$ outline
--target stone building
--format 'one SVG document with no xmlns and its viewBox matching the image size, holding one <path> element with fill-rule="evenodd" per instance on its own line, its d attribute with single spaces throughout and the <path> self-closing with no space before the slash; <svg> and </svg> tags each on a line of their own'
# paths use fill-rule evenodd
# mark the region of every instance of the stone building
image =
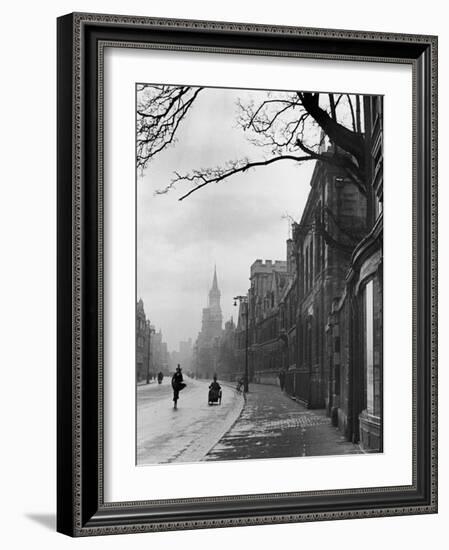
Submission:
<svg viewBox="0 0 449 550">
<path fill-rule="evenodd" d="M 297 360 L 298 356 L 298 341 L 296 327 L 297 317 L 298 291 L 298 279 L 296 254 L 293 239 L 287 240 L 287 267 L 288 281 L 284 288 L 279 301 L 279 336 L 280 358 L 280 369 L 286 373 L 291 373 L 296 371 Z M 294 396 L 294 378 L 291 374 L 285 376 L 286 391 Z"/>
<path fill-rule="evenodd" d="M 252 378 L 255 382 L 266 383 L 277 383 L 279 371 L 282 367 L 283 359 L 283 342 L 280 338 L 279 313 L 279 305 L 285 290 L 291 281 L 291 275 L 287 270 L 287 262 L 283 260 L 272 261 L 268 260 L 263 261 L 258 259 L 251 265 L 250 278 L 251 284 L 248 295 L 250 316 L 249 320 L 251 332 L 250 342 L 251 370 Z"/>
<path fill-rule="evenodd" d="M 162 372 L 168 376 L 169 372 L 170 358 L 167 345 L 163 340 L 162 330 L 156 331 L 151 325 L 151 334 L 150 347 L 151 351 L 150 360 L 150 369 L 153 376 L 155 376 L 158 372 Z"/>
<path fill-rule="evenodd" d="M 362 169 L 363 180 L 353 181 L 343 169 L 346 153 L 330 145 L 319 153 L 323 159 L 316 162 L 310 184 L 310 191 L 300 222 L 292 225 L 292 238 L 287 240 L 286 261 L 256 260 L 250 267 L 250 286 L 246 302 L 241 302 L 236 327 L 229 327 L 226 339 L 214 339 L 219 355 L 229 359 L 221 362 L 223 371 L 230 380 L 243 375 L 247 347 L 249 383 L 279 384 L 279 371 L 285 371 L 285 392 L 308 407 L 326 409 L 331 421 L 351 440 L 368 450 L 382 451 L 383 274 L 382 270 L 383 224 L 382 206 L 383 202 L 382 97 L 367 97 L 363 99 L 365 159 Z M 229 349 L 232 339 L 234 343 L 233 357 Z M 221 351 L 226 340 L 227 352 Z"/>
<path fill-rule="evenodd" d="M 382 212 L 383 194 L 383 167 L 382 138 L 383 110 L 382 97 L 364 97 L 366 156 L 366 175 L 370 197 L 370 211 L 367 217 L 371 230 L 359 243 L 352 254 L 350 266 L 346 278 L 346 286 L 340 298 L 334 302 L 328 325 L 328 348 L 331 377 L 331 393 L 330 408 L 333 421 L 345 434 L 347 438 L 360 443 L 364 449 L 382 451 L 382 422 L 383 308 L 383 216 Z"/>
<path fill-rule="evenodd" d="M 294 245 L 297 263 L 297 294 L 296 339 L 297 344 L 296 365 L 289 365 L 286 382 L 287 390 L 299 400 L 312 408 L 329 408 L 331 387 L 330 367 L 326 350 L 326 327 L 329 313 L 335 298 L 342 295 L 345 285 L 345 277 L 350 265 L 351 255 L 357 244 L 366 232 L 366 199 L 357 186 L 348 178 L 342 170 L 330 162 L 318 161 L 315 166 L 310 185 L 310 193 L 299 224 L 294 226 Z M 322 155 L 332 157 L 335 152 L 330 146 Z"/>
<path fill-rule="evenodd" d="M 244 375 L 247 349 L 248 347 L 248 373 L 249 381 L 252 381 L 252 368 L 254 363 L 251 359 L 251 354 L 250 347 L 254 338 L 253 333 L 253 326 L 251 323 L 251 318 L 248 319 L 248 324 L 246 316 L 248 311 L 247 302 L 239 302 L 237 320 L 234 333 L 234 348 L 235 364 L 232 370 L 232 375 L 231 379 L 234 380 L 240 379 Z"/>
<path fill-rule="evenodd" d="M 218 285 L 217 274 L 215 267 L 213 277 L 212 286 L 209 292 L 208 299 L 208 306 L 202 310 L 202 326 L 194 347 L 194 370 L 197 377 L 204 378 L 211 378 L 216 371 L 218 366 L 217 362 L 218 358 L 219 341 L 222 334 L 222 327 L 223 319 L 220 302 L 221 294 Z"/>
<path fill-rule="evenodd" d="M 136 378 L 137 382 L 148 379 L 150 380 L 155 377 L 157 372 L 162 371 L 168 375 L 169 355 L 167 345 L 163 340 L 163 336 L 160 329 L 157 333 L 154 327 L 146 317 L 143 300 L 139 299 L 136 308 Z"/>
<path fill-rule="evenodd" d="M 232 381 L 236 379 L 236 373 L 238 372 L 239 368 L 237 361 L 235 344 L 236 330 L 236 326 L 232 318 L 225 323 L 225 327 L 219 339 L 218 346 L 217 369 L 215 371 L 219 379 Z"/>
<path fill-rule="evenodd" d="M 144 308 L 144 304 L 141 298 L 138 300 L 136 310 L 136 377 L 137 381 L 145 380 L 148 367 L 148 332 L 147 321 Z"/>
<path fill-rule="evenodd" d="M 233 373 L 234 379 L 243 375 L 245 366 L 246 349 L 248 345 L 248 361 L 249 381 L 254 383 L 279 384 L 279 371 L 286 368 L 289 360 L 287 350 L 286 339 L 296 340 L 295 329 L 296 286 L 295 282 L 296 272 L 291 239 L 287 243 L 287 260 L 266 260 L 256 259 L 250 268 L 250 287 L 247 294 L 247 302 L 240 303 L 237 323 L 234 336 L 236 366 Z M 248 325 L 246 318 L 247 306 L 249 312 Z M 296 347 L 292 343 L 291 354 Z M 293 319 L 293 325 L 289 322 Z"/>
</svg>

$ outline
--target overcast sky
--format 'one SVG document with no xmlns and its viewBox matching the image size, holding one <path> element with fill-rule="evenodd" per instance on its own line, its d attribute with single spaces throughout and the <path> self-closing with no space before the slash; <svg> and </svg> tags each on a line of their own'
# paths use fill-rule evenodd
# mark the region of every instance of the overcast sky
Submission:
<svg viewBox="0 0 449 550">
<path fill-rule="evenodd" d="M 247 141 L 242 130 L 236 126 L 236 98 L 243 100 L 261 92 L 221 89 L 208 89 L 201 92 L 178 131 L 176 144 L 161 152 L 137 179 L 137 296 L 143 299 L 147 316 L 157 329 L 161 329 L 170 350 L 178 349 L 179 341 L 190 337 L 195 340 L 201 325 L 202 308 L 207 306 L 207 299 L 216 263 L 224 321 L 237 314 L 233 304 L 233 296 L 246 293 L 249 286 L 250 265 L 257 259 L 285 260 L 288 222 L 282 218 L 287 211 L 296 221 L 300 219 L 307 198 L 314 161 L 299 163 L 283 161 L 267 167 L 261 167 L 199 190 L 181 202 L 177 200 L 190 186 L 186 183 L 164 195 L 154 195 L 155 190 L 165 187 L 171 180 L 174 171 L 188 172 L 192 169 L 217 166 L 227 160 L 248 157 L 252 160 L 260 159 L 262 151 Z"/>
</svg>

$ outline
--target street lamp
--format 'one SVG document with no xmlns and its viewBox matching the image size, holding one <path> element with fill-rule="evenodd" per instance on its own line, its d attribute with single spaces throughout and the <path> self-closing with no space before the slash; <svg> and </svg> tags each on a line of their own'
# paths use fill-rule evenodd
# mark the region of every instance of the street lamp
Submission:
<svg viewBox="0 0 449 550">
<path fill-rule="evenodd" d="M 150 378 L 150 367 L 151 347 L 151 336 L 152 332 L 153 334 L 155 333 L 155 329 L 151 327 L 150 322 L 149 320 L 148 322 L 148 358 L 146 376 L 146 384 L 149 384 Z"/>
<path fill-rule="evenodd" d="M 248 393 L 249 389 L 249 380 L 248 365 L 249 343 L 249 309 L 248 296 L 235 296 L 234 299 L 234 306 L 237 306 L 237 300 L 241 304 L 245 304 L 244 311 L 245 320 L 246 324 L 246 332 L 245 339 L 246 343 L 245 358 L 244 384 L 244 393 Z"/>
</svg>

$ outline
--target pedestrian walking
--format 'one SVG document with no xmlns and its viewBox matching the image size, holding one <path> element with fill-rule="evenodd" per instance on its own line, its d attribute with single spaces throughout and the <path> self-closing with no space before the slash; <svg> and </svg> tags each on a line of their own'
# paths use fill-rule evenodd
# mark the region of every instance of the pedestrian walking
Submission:
<svg viewBox="0 0 449 550">
<path fill-rule="evenodd" d="M 175 373 L 173 374 L 172 381 L 173 395 L 174 409 L 177 409 L 177 402 L 179 398 L 179 392 L 187 386 L 183 381 L 182 369 L 178 363 Z"/>
<path fill-rule="evenodd" d="M 279 372 L 279 382 L 281 391 L 284 391 L 285 384 L 285 380 L 286 374 L 285 369 L 282 368 Z"/>
</svg>

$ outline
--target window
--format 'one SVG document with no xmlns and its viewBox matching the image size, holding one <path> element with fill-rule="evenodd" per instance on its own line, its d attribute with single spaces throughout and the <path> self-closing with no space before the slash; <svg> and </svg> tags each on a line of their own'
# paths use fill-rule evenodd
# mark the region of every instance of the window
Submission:
<svg viewBox="0 0 449 550">
<path fill-rule="evenodd" d="M 316 237 L 315 258 L 315 267 L 316 275 L 320 273 L 322 268 L 321 255 L 321 236 L 317 234 Z"/>
<path fill-rule="evenodd" d="M 341 352 L 340 351 L 340 338 L 341 337 L 338 336 L 334 337 L 334 351 L 337 353 Z"/>
<path fill-rule="evenodd" d="M 321 336 L 320 331 L 320 324 L 319 320 L 318 313 L 315 319 L 314 335 L 315 341 L 315 359 L 317 363 L 319 361 L 320 351 L 320 340 Z"/>
<path fill-rule="evenodd" d="M 305 283 L 305 292 L 307 292 L 309 288 L 309 250 L 306 246 L 305 253 L 304 279 Z"/>
<path fill-rule="evenodd" d="M 383 207 L 382 203 L 379 199 L 376 193 L 374 198 L 375 214 L 375 218 L 376 220 L 381 213 L 382 213 L 382 209 Z"/>
<path fill-rule="evenodd" d="M 322 250 L 321 241 L 321 235 L 319 231 L 315 233 L 315 273 L 318 274 L 320 273 L 322 268 L 321 255 L 321 248 Z M 322 210 L 321 201 L 317 203 L 317 208 L 315 212 L 315 216 L 316 224 L 320 226 L 322 225 Z"/>
<path fill-rule="evenodd" d="M 373 295 L 373 281 L 371 280 L 366 284 L 364 292 L 365 326 L 365 353 L 366 405 L 367 412 L 370 414 L 374 414 L 374 318 Z"/>
<path fill-rule="evenodd" d="M 313 285 L 314 269 L 313 262 L 314 258 L 313 249 L 314 249 L 313 244 L 314 240 L 314 236 L 312 233 L 311 239 L 309 253 L 310 251 L 310 261 L 309 265 L 310 271 L 310 289 Z"/>
</svg>

